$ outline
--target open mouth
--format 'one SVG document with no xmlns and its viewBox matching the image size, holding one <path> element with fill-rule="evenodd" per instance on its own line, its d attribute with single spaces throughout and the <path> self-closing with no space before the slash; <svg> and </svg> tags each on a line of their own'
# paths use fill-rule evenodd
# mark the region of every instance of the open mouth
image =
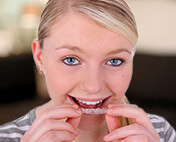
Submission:
<svg viewBox="0 0 176 142">
<path fill-rule="evenodd" d="M 105 108 L 108 101 L 110 97 L 110 96 L 106 98 L 95 100 L 97 101 L 93 100 L 95 101 L 86 100 L 78 98 L 71 96 L 68 95 L 70 99 L 73 103 L 78 105 L 81 109 L 84 114 L 102 114 L 106 113 L 106 108 Z"/>
</svg>

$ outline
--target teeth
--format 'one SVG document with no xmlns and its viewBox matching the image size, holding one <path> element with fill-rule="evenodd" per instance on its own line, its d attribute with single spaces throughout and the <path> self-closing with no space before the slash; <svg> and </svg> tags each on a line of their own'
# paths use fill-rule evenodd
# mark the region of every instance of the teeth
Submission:
<svg viewBox="0 0 176 142">
<path fill-rule="evenodd" d="M 91 101 L 93 102 L 86 101 L 78 100 L 79 102 L 89 105 L 95 105 L 103 102 L 103 100 L 99 101 L 93 101 L 95 102 Z"/>
<path fill-rule="evenodd" d="M 101 108 L 92 109 L 88 109 L 82 108 L 81 109 L 84 114 L 97 114 L 95 115 L 101 114 L 105 114 L 106 113 L 106 109 L 104 108 L 99 109 Z"/>
</svg>

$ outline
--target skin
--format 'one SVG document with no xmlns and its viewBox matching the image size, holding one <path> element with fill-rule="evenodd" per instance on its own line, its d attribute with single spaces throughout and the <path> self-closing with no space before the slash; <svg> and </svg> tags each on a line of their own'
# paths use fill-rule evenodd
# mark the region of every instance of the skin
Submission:
<svg viewBox="0 0 176 142">
<path fill-rule="evenodd" d="M 156 131 L 155 131 L 146 114 L 143 110 L 134 105 L 128 104 L 120 104 L 130 83 L 132 72 L 134 49 L 133 45 L 125 38 L 119 34 L 109 30 L 89 19 L 81 15 L 73 13 L 69 13 L 65 18 L 58 22 L 53 26 L 49 36 L 45 40 L 42 48 L 37 40 L 33 40 L 32 48 L 34 59 L 36 64 L 45 75 L 47 87 L 51 100 L 51 101 L 39 107 L 36 111 L 36 119 L 31 127 L 20 140 L 23 142 L 27 142 L 31 141 L 36 142 L 55 141 L 59 142 L 64 141 L 85 141 L 91 142 L 100 141 L 123 141 L 127 142 L 138 141 L 155 142 L 159 141 L 159 137 Z M 75 97 L 90 99 L 92 99 L 111 97 L 106 106 L 108 108 L 106 115 L 86 115 L 81 112 L 77 105 L 75 105 L 68 99 L 68 95 Z M 132 125 L 121 128 L 118 121 L 117 116 L 129 117 L 133 121 Z M 65 63 L 67 57 L 76 58 L 76 64 L 71 66 Z M 113 58 L 120 64 L 115 65 L 110 62 Z"/>
</svg>

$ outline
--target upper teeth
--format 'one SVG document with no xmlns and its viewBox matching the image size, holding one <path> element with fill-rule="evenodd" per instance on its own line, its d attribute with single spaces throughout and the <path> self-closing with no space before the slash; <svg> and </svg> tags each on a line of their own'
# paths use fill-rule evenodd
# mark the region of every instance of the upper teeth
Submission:
<svg viewBox="0 0 176 142">
<path fill-rule="evenodd" d="M 79 102 L 89 105 L 95 105 L 103 102 L 103 100 L 99 101 L 90 101 L 92 102 L 88 101 L 78 100 Z"/>
</svg>

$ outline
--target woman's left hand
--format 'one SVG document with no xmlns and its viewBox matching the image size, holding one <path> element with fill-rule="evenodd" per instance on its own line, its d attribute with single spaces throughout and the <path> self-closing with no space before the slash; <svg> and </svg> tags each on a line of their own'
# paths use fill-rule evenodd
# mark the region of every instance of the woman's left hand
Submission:
<svg viewBox="0 0 176 142">
<path fill-rule="evenodd" d="M 159 142 L 160 140 L 160 138 L 158 134 L 155 130 L 149 119 L 143 109 L 140 108 L 135 105 L 127 104 L 111 104 L 108 106 L 107 113 L 106 115 L 105 115 L 108 128 L 110 133 L 104 137 L 104 140 L 109 142 Z M 127 126 L 121 127 L 120 126 L 119 120 L 117 118 L 118 116 L 127 117 L 125 118 L 130 118 L 131 121 L 132 119 L 133 124 Z"/>
</svg>

